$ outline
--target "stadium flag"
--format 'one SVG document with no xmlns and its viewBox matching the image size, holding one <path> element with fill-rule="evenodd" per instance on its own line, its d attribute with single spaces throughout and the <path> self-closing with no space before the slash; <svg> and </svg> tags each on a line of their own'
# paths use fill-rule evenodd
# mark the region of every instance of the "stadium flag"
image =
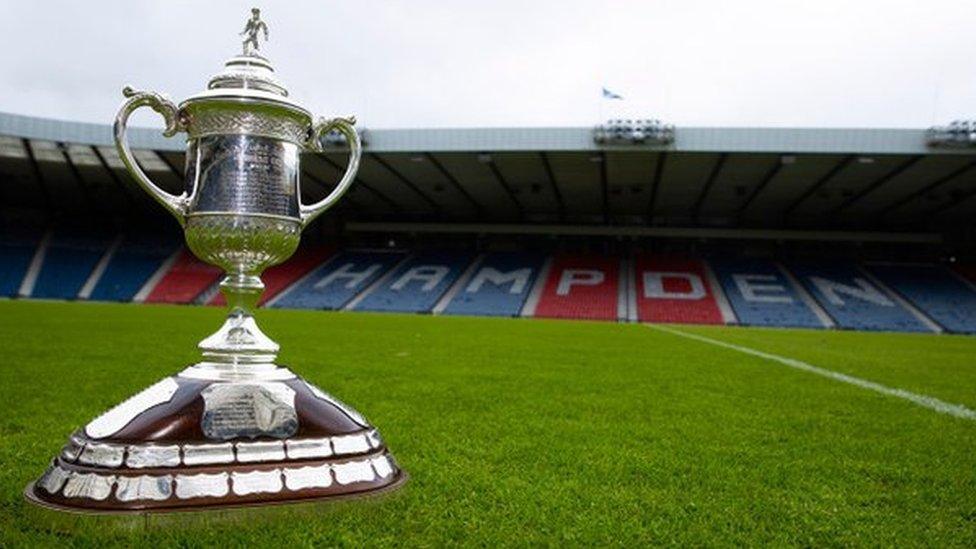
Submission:
<svg viewBox="0 0 976 549">
<path fill-rule="evenodd" d="M 622 100 L 623 97 L 611 91 L 604 87 L 602 89 L 602 97 L 605 99 L 612 99 L 610 100 L 617 99 Z"/>
</svg>

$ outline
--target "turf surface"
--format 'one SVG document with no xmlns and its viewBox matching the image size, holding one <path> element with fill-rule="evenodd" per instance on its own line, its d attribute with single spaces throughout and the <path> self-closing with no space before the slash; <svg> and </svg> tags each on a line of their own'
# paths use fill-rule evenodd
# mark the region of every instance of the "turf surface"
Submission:
<svg viewBox="0 0 976 549">
<path fill-rule="evenodd" d="M 119 527 L 116 523 L 70 519 L 53 525 L 21 500 L 23 486 L 38 476 L 72 430 L 138 390 L 196 359 L 195 342 L 218 326 L 222 312 L 215 308 L 0 301 L 0 403 L 0 546 L 90 545 L 418 545 L 739 544 L 976 546 L 976 423 L 736 352 L 634 325 L 597 323 L 262 310 L 261 324 L 283 347 L 281 361 L 364 412 L 379 429 L 412 479 L 402 491 L 381 500 L 288 508 L 268 514 L 199 515 Z M 812 364 L 976 408 L 976 337 L 680 327 L 684 330 L 807 361 Z"/>
</svg>

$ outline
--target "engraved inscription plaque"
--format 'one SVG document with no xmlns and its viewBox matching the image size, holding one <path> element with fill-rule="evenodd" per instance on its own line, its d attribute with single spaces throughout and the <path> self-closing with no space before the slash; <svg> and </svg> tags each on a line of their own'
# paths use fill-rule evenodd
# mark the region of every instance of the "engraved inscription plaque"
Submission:
<svg viewBox="0 0 976 549">
<path fill-rule="evenodd" d="M 299 149 L 294 144 L 266 137 L 265 136 L 206 136 L 190 142 L 187 153 L 186 180 L 187 189 L 197 189 L 197 198 L 192 208 L 194 212 L 212 212 L 255 213 L 297 217 L 299 211 L 297 189 L 298 179 Z"/>
<path fill-rule="evenodd" d="M 278 438 L 286 438 L 295 434 L 298 427 L 298 421 L 294 403 L 295 393 L 291 388 L 281 382 L 260 382 L 256 383 L 214 384 L 206 388 L 201 394 L 205 402 L 205 408 L 201 420 L 201 428 L 207 438 L 221 440 L 267 436 Z"/>
</svg>

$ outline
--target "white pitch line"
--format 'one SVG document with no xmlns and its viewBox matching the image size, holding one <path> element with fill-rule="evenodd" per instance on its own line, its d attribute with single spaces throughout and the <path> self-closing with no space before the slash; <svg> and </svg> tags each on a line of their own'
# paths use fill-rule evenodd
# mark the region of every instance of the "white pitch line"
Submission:
<svg viewBox="0 0 976 549">
<path fill-rule="evenodd" d="M 945 414 L 960 418 L 976 421 L 976 412 L 962 405 L 948 403 L 933 397 L 914 393 L 906 390 L 890 387 L 871 381 L 844 374 L 809 364 L 798 360 L 780 356 L 695 334 L 690 333 L 659 325 L 645 324 L 650 328 L 678 336 L 722 347 L 768 360 L 774 361 L 795 369 L 804 371 L 886 395 L 903 399 L 923 407 Z"/>
</svg>

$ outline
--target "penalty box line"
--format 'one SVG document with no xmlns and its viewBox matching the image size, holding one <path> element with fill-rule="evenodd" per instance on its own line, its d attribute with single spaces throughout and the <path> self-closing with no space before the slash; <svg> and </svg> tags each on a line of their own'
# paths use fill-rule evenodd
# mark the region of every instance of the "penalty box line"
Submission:
<svg viewBox="0 0 976 549">
<path fill-rule="evenodd" d="M 798 360 L 773 354 L 742 346 L 660 325 L 645 324 L 655 330 L 732 350 L 779 363 L 788 367 L 807 372 L 889 396 L 899 398 L 940 413 L 946 414 L 956 417 L 976 421 L 976 412 L 962 405 L 948 403 L 936 398 L 907 391 L 823 368 Z"/>
</svg>

